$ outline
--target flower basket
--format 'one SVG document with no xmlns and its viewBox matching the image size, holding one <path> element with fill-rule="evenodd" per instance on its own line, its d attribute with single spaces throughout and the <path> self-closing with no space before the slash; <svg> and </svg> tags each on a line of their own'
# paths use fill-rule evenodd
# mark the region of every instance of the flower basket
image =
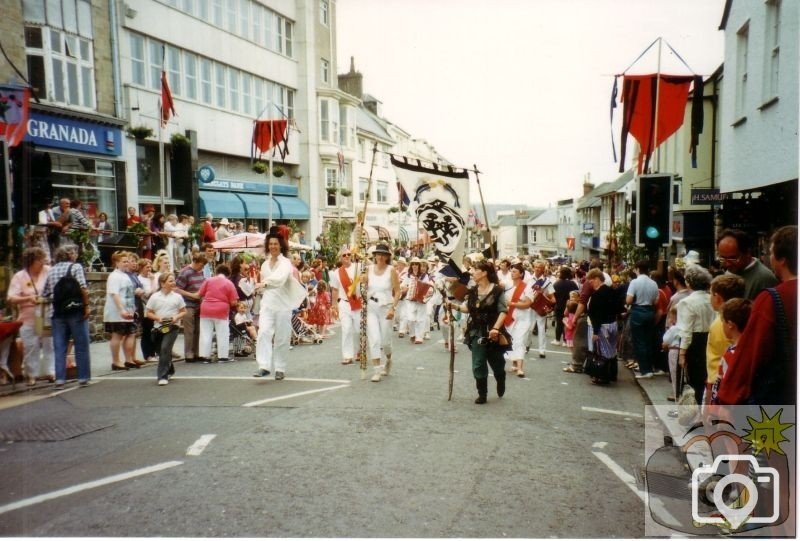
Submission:
<svg viewBox="0 0 800 541">
<path fill-rule="evenodd" d="M 337 189 L 334 187 L 328 187 L 327 186 L 326 191 L 329 195 L 332 195 L 336 193 Z"/>
<path fill-rule="evenodd" d="M 266 172 L 267 168 L 267 164 L 261 161 L 257 161 L 253 163 L 252 168 L 253 171 L 258 174 L 263 174 Z"/>
<path fill-rule="evenodd" d="M 276 178 L 280 178 L 280 177 L 284 176 L 285 173 L 282 167 L 278 166 L 274 166 L 276 167 L 273 167 L 272 175 Z"/>
<path fill-rule="evenodd" d="M 190 146 L 190 142 L 189 138 L 182 134 L 178 133 L 173 133 L 170 138 L 171 145 L 175 148 L 186 148 Z"/>
<path fill-rule="evenodd" d="M 340 190 L 341 195 L 345 197 L 349 197 L 352 193 L 351 189 L 343 188 Z"/>
<path fill-rule="evenodd" d="M 391 213 L 395 213 L 399 212 L 400 209 L 398 207 L 394 206 L 393 206 L 389 208 L 388 207 L 388 212 Z"/>
<path fill-rule="evenodd" d="M 152 136 L 154 132 L 152 129 L 146 126 L 136 126 L 134 127 L 129 127 L 127 131 L 128 136 L 135 138 L 137 140 L 142 140 Z"/>
</svg>

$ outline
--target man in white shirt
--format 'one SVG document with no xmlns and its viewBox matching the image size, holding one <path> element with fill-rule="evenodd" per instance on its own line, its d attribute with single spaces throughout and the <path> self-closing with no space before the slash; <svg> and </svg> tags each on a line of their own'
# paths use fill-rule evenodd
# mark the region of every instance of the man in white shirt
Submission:
<svg viewBox="0 0 800 541">
<path fill-rule="evenodd" d="M 637 276 L 629 285 L 626 297 L 626 304 L 630 306 L 629 322 L 636 360 L 639 366 L 640 374 L 634 377 L 640 379 L 653 377 L 653 362 L 656 354 L 655 349 L 655 311 L 659 293 L 657 283 L 648 276 L 649 264 L 645 259 L 636 263 Z"/>
<path fill-rule="evenodd" d="M 533 269 L 531 285 L 534 300 L 539 295 L 543 295 L 553 303 L 555 303 L 555 291 L 552 278 L 545 272 L 546 264 L 544 260 L 536 260 L 533 265 Z M 547 313 L 541 314 L 534 309 L 533 313 L 537 330 L 539 355 L 539 358 L 545 358 L 547 319 Z"/>
</svg>

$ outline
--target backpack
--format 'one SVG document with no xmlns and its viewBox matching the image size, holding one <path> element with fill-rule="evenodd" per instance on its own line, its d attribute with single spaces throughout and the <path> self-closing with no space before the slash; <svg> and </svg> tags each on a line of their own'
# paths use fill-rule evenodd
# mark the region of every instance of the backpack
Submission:
<svg viewBox="0 0 800 541">
<path fill-rule="evenodd" d="M 83 296 L 80 284 L 73 274 L 72 269 L 75 263 L 70 265 L 66 274 L 58 280 L 53 289 L 53 315 L 57 317 L 63 317 L 82 312 L 84 308 Z"/>
</svg>

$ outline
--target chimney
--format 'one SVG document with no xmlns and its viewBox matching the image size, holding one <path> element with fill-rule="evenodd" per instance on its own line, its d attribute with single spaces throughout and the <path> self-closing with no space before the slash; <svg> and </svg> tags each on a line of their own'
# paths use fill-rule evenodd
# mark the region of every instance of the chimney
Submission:
<svg viewBox="0 0 800 541">
<path fill-rule="evenodd" d="M 354 57 L 351 56 L 350 69 L 349 73 L 338 75 L 338 85 L 339 89 L 347 93 L 360 99 L 363 97 L 363 75 L 355 70 L 354 63 Z"/>
<path fill-rule="evenodd" d="M 583 185 L 583 195 L 585 196 L 592 191 L 595 187 L 595 185 L 587 181 L 585 181 Z"/>
</svg>

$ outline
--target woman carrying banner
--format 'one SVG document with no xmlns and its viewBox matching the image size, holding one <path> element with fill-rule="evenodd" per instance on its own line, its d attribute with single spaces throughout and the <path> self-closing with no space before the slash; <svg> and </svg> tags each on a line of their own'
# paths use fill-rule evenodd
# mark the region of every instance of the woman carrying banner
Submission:
<svg viewBox="0 0 800 541">
<path fill-rule="evenodd" d="M 450 303 L 453 309 L 469 314 L 465 341 L 472 353 L 472 368 L 478 392 L 477 404 L 483 404 L 487 402 L 488 374 L 487 363 L 491 367 L 497 383 L 497 393 L 500 398 L 505 394 L 505 363 L 504 354 L 511 346 L 501 344 L 509 338 L 503 326 L 508 310 L 508 305 L 502 287 L 498 285 L 495 266 L 484 259 L 474 264 L 470 271 L 471 276 L 476 286 L 469 291 L 465 304 Z"/>
</svg>

